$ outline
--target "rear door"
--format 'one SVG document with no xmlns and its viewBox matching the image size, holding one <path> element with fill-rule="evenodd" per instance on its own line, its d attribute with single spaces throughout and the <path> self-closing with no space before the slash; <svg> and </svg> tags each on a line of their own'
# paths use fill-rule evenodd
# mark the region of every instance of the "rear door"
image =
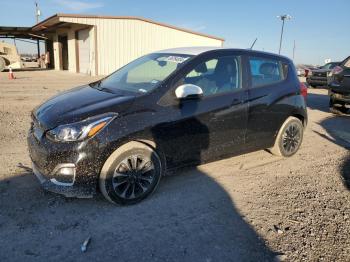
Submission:
<svg viewBox="0 0 350 262">
<path fill-rule="evenodd" d="M 272 56 L 264 55 L 248 56 L 248 67 L 250 72 L 249 89 L 248 95 L 249 97 L 249 107 L 247 133 L 246 139 L 247 147 L 253 150 L 269 147 L 273 144 L 274 138 L 280 127 L 293 109 L 290 106 L 294 104 L 295 84 L 287 82 L 287 75 L 289 70 L 292 70 L 289 65 Z"/>
</svg>

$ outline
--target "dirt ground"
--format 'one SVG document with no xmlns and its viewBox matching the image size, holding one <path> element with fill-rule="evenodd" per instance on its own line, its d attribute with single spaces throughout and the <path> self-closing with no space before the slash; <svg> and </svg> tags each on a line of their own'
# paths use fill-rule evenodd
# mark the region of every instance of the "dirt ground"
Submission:
<svg viewBox="0 0 350 262">
<path fill-rule="evenodd" d="M 144 202 L 133 206 L 119 207 L 108 203 L 99 195 L 92 199 L 69 199 L 43 191 L 31 171 L 26 142 L 26 135 L 30 121 L 30 111 L 37 105 L 56 93 L 74 86 L 92 81 L 91 77 L 63 72 L 28 71 L 15 73 L 17 80 L 8 80 L 6 72 L 0 74 L 0 261 L 103 261 L 210 261 L 350 261 L 350 117 L 329 114 L 327 92 L 323 89 L 309 89 L 309 122 L 302 147 L 296 155 L 287 159 L 279 158 L 262 151 L 211 163 L 187 170 L 179 171 L 177 175 L 164 178 L 155 194 Z M 80 246 L 89 235 L 92 239 L 86 253 L 81 253 Z"/>
</svg>

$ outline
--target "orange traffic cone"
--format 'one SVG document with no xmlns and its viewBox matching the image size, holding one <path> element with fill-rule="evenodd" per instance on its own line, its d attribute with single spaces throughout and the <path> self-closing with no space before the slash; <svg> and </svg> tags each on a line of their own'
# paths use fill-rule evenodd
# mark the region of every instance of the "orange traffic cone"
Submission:
<svg viewBox="0 0 350 262">
<path fill-rule="evenodd" d="M 11 79 L 15 79 L 15 77 L 13 73 L 11 66 L 9 69 L 9 77 L 8 75 L 9 79 L 13 80 Z"/>
</svg>

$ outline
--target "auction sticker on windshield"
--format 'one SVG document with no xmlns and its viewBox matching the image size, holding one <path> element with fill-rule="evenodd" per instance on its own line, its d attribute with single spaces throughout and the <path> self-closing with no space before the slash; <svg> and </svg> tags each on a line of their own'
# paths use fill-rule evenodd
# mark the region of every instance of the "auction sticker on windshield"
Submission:
<svg viewBox="0 0 350 262">
<path fill-rule="evenodd" d="M 174 56 L 170 56 L 166 58 L 165 57 L 165 61 L 170 62 L 172 62 L 180 64 L 184 62 L 190 58 L 188 57 Z"/>
</svg>

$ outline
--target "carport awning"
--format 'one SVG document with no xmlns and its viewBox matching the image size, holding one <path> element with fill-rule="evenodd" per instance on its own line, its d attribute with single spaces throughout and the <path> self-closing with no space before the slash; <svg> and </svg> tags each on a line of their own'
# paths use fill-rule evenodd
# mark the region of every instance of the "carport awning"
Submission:
<svg viewBox="0 0 350 262">
<path fill-rule="evenodd" d="M 33 31 L 31 27 L 20 27 L 4 26 L 0 26 L 0 38 L 14 38 L 31 39 L 35 39 L 42 40 L 47 39 L 46 37 L 41 35 L 34 31 Z"/>
</svg>

